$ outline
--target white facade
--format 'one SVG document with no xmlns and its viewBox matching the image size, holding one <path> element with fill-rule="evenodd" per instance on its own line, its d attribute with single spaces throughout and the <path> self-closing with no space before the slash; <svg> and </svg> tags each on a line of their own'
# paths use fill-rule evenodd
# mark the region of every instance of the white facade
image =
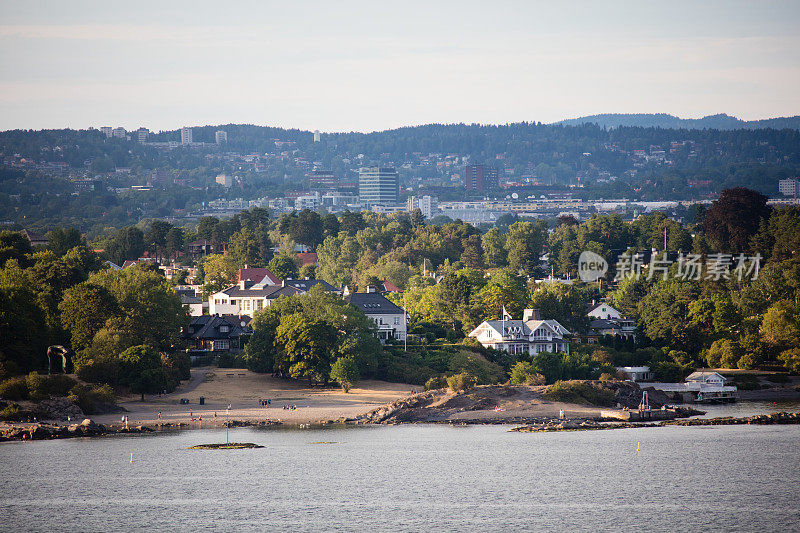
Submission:
<svg viewBox="0 0 800 533">
<path fill-rule="evenodd" d="M 621 313 L 614 308 L 607 304 L 602 303 L 597 305 L 586 314 L 592 318 L 610 320 L 617 320 L 622 318 Z"/>
<path fill-rule="evenodd" d="M 433 217 L 438 210 L 438 199 L 437 197 L 425 195 L 426 196 L 410 196 L 407 200 L 407 209 L 410 213 L 415 209 L 419 208 L 425 218 L 429 219 Z"/>
<path fill-rule="evenodd" d="M 227 143 L 227 132 L 222 130 L 221 130 L 215 132 L 215 138 L 216 144 L 223 144 Z"/>
<path fill-rule="evenodd" d="M 651 381 L 653 378 L 653 374 L 649 366 L 640 366 L 638 367 L 627 366 L 623 367 L 617 367 L 617 370 L 623 372 L 628 375 L 629 379 L 634 382 L 647 381 Z"/>
<path fill-rule="evenodd" d="M 112 136 L 116 138 L 120 138 L 124 139 L 127 137 L 127 133 L 125 129 L 121 127 L 117 127 L 119 128 L 114 128 L 112 131 Z"/>
<path fill-rule="evenodd" d="M 141 143 L 145 143 L 147 140 L 148 136 L 150 132 L 147 128 L 142 127 L 136 130 L 136 137 L 138 142 Z"/>
<path fill-rule="evenodd" d="M 321 135 L 319 130 L 315 130 L 313 135 L 313 139 L 315 143 L 320 142 L 321 139 Z"/>
<path fill-rule="evenodd" d="M 540 320 L 531 318 L 526 320 L 504 320 L 484 321 L 471 332 L 469 336 L 477 339 L 483 346 L 516 354 L 526 353 L 532 355 L 544 352 L 556 353 L 561 352 L 569 354 L 569 342 L 567 336 L 571 333 L 554 319 Z M 525 317 L 534 316 L 533 310 L 526 310 Z"/>
<path fill-rule="evenodd" d="M 111 138 L 113 134 L 113 128 L 109 126 L 104 126 L 100 128 L 100 130 L 106 137 L 107 138 Z"/>
<path fill-rule="evenodd" d="M 779 181 L 778 185 L 779 191 L 782 195 L 787 196 L 795 197 L 800 196 L 800 180 L 797 178 L 788 178 L 780 180 Z"/>
<path fill-rule="evenodd" d="M 299 211 L 304 209 L 315 210 L 319 208 L 322 204 L 321 196 L 318 192 L 314 192 L 313 194 L 301 196 L 296 198 L 294 204 L 295 209 Z"/>
<path fill-rule="evenodd" d="M 181 145 L 187 145 L 193 143 L 192 136 L 192 128 L 188 127 L 182 127 L 181 130 Z"/>
</svg>

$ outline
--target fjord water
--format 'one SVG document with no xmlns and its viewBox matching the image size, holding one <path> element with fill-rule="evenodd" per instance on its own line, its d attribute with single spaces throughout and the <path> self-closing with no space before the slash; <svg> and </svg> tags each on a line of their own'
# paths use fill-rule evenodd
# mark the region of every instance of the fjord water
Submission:
<svg viewBox="0 0 800 533">
<path fill-rule="evenodd" d="M 264 444 L 264 449 L 213 451 L 186 450 L 189 445 L 225 441 L 225 430 L 187 431 L 136 436 L 5 443 L 0 446 L 0 530 L 9 531 L 131 531 L 144 529 L 162 531 L 319 531 L 503 531 L 512 530 L 605 531 L 632 530 L 663 531 L 800 531 L 800 426 L 732 426 L 676 427 L 553 433 L 513 433 L 501 426 L 456 427 L 432 425 L 316 430 L 231 430 L 231 440 Z"/>
</svg>

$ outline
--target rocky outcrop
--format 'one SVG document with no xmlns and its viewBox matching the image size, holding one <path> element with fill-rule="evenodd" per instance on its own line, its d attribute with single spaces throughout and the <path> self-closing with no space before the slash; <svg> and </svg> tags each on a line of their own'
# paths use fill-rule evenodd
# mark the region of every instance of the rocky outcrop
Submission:
<svg viewBox="0 0 800 533">
<path fill-rule="evenodd" d="M 729 417 L 720 417 L 709 419 L 697 419 L 663 421 L 660 425 L 698 426 L 717 425 L 772 425 L 795 424 L 800 424 L 800 413 L 780 412 L 776 413 L 739 418 Z"/>
<path fill-rule="evenodd" d="M 32 411 L 38 419 L 47 420 L 69 420 L 67 419 L 78 420 L 84 418 L 85 415 L 80 407 L 65 397 L 57 397 L 39 401 L 33 408 Z"/>
</svg>

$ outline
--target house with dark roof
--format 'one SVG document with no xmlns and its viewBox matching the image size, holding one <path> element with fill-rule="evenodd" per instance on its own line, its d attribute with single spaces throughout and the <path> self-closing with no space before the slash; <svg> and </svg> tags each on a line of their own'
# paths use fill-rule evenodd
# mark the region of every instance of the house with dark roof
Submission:
<svg viewBox="0 0 800 533">
<path fill-rule="evenodd" d="M 382 294 L 370 287 L 371 292 L 349 294 L 344 297 L 346 301 L 358 308 L 374 321 L 377 327 L 377 335 L 383 344 L 388 340 L 393 339 L 402 341 L 406 339 L 407 327 L 407 318 L 404 310 L 390 301 Z"/>
<path fill-rule="evenodd" d="M 227 351 L 239 351 L 243 348 L 246 341 L 252 332 L 249 326 L 251 320 L 250 316 L 220 316 L 204 315 L 191 318 L 190 325 L 183 329 L 182 337 L 187 345 L 187 352 L 191 355 L 201 355 Z"/>
<path fill-rule="evenodd" d="M 26 229 L 24 229 L 20 232 L 29 240 L 31 247 L 40 246 L 47 246 L 49 242 L 46 236 L 42 235 Z"/>
</svg>

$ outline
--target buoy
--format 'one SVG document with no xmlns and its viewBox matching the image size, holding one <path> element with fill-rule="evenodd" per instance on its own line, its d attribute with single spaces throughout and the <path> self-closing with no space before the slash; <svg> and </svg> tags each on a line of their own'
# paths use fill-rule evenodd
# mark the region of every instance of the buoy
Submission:
<svg viewBox="0 0 800 533">
<path fill-rule="evenodd" d="M 133 453 L 131 453 L 130 456 L 130 463 L 133 463 Z"/>
<path fill-rule="evenodd" d="M 640 442 L 637 442 L 637 450 L 635 451 L 639 452 L 640 450 Z"/>
</svg>

